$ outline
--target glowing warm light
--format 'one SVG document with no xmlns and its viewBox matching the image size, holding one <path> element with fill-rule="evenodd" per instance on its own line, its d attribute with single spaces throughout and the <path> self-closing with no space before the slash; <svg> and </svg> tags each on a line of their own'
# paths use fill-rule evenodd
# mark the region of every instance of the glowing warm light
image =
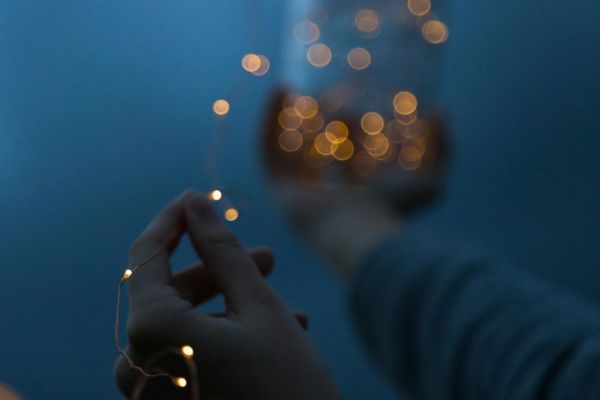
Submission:
<svg viewBox="0 0 600 400">
<path fill-rule="evenodd" d="M 343 88 L 331 88 L 323 91 L 319 97 L 319 102 L 323 111 L 330 112 L 335 112 L 339 110 L 343 105 Z"/>
<path fill-rule="evenodd" d="M 365 70 L 370 65 L 371 61 L 371 56 L 368 50 L 361 48 L 354 48 L 348 53 L 347 58 L 348 63 L 350 67 L 356 70 Z"/>
<path fill-rule="evenodd" d="M 408 115 L 413 114 L 417 110 L 418 102 L 416 96 L 412 93 L 408 91 L 403 91 L 396 94 L 393 100 L 394 109 L 398 114 L 403 115 Z"/>
<path fill-rule="evenodd" d="M 310 44 L 315 42 L 319 39 L 321 34 L 320 29 L 314 22 L 308 20 L 304 20 L 299 22 L 294 26 L 293 35 L 297 41 L 303 44 Z"/>
<path fill-rule="evenodd" d="M 374 33 L 378 30 L 380 23 L 379 15 L 374 10 L 370 9 L 361 9 L 357 14 L 355 18 L 355 25 L 357 29 L 361 32 L 370 34 Z"/>
<path fill-rule="evenodd" d="M 307 51 L 306 57 L 309 63 L 315 67 L 322 68 L 326 66 L 331 62 L 332 58 L 332 53 L 330 49 L 327 45 L 320 43 L 311 45 Z"/>
<path fill-rule="evenodd" d="M 279 146 L 280 144 L 281 149 L 287 152 L 294 152 L 298 150 L 302 147 L 303 142 L 303 138 L 301 133 L 295 130 L 285 130 L 280 133 L 278 140 Z"/>
<path fill-rule="evenodd" d="M 345 141 L 349 134 L 349 130 L 346 124 L 340 121 L 331 121 L 327 126 L 325 130 L 325 136 L 327 140 L 333 144 L 339 144 Z"/>
<path fill-rule="evenodd" d="M 261 66 L 261 59 L 258 55 L 250 53 L 250 54 L 245 55 L 242 59 L 242 63 L 241 63 L 244 70 L 251 73 L 258 71 Z"/>
<path fill-rule="evenodd" d="M 187 381 L 185 378 L 181 377 L 178 377 L 173 379 L 173 381 L 175 385 L 181 388 L 185 388 L 187 385 Z"/>
<path fill-rule="evenodd" d="M 318 111 L 313 117 L 303 120 L 301 127 L 305 132 L 311 133 L 315 133 L 319 131 L 323 128 L 324 124 L 324 119 L 323 115 Z"/>
<path fill-rule="evenodd" d="M 301 117 L 297 114 L 295 108 L 285 108 L 279 113 L 278 120 L 279 124 L 282 129 L 287 130 L 294 130 L 300 127 L 303 121 Z"/>
<path fill-rule="evenodd" d="M 438 20 L 430 20 L 425 23 L 422 28 L 422 32 L 424 39 L 428 42 L 432 44 L 440 44 L 444 43 L 448 39 L 449 33 L 447 26 L 442 22 Z"/>
<path fill-rule="evenodd" d="M 375 112 L 370 112 L 363 115 L 361 119 L 361 126 L 364 132 L 370 135 L 374 135 L 379 133 L 383 130 L 385 122 L 381 115 Z"/>
<path fill-rule="evenodd" d="M 354 152 L 354 144 L 349 140 L 347 139 L 340 143 L 339 143 L 333 153 L 332 152 L 333 157 L 339 161 L 345 161 L 349 159 L 353 156 Z"/>
<path fill-rule="evenodd" d="M 256 76 L 262 76 L 266 74 L 269 71 L 270 67 L 270 62 L 268 58 L 266 56 L 262 55 L 258 55 L 260 62 L 259 68 L 258 68 L 254 71 L 252 71 L 252 74 Z"/>
<path fill-rule="evenodd" d="M 299 96 L 294 103 L 294 109 L 300 117 L 305 119 L 314 117 L 318 113 L 319 107 L 317 101 L 313 98 L 309 96 Z"/>
<path fill-rule="evenodd" d="M 408 8 L 411 13 L 417 16 L 423 16 L 427 14 L 431 9 L 431 4 L 430 0 L 408 0 Z"/>
<path fill-rule="evenodd" d="M 222 192 L 219 190 L 213 190 L 213 191 L 209 193 L 209 200 L 213 201 L 217 201 L 221 200 L 222 196 Z"/>
<path fill-rule="evenodd" d="M 363 141 L 363 146 L 368 152 L 371 156 L 376 157 L 381 157 L 385 155 L 388 151 L 390 146 L 389 140 L 382 134 L 378 133 L 378 134 L 366 136 Z"/>
<path fill-rule="evenodd" d="M 415 170 L 419 168 L 421 164 L 422 158 L 419 154 L 415 149 L 409 150 L 411 148 L 403 148 L 398 158 L 398 162 L 401 167 L 406 170 L 411 171 Z"/>
<path fill-rule="evenodd" d="M 216 100 L 213 104 L 213 112 L 217 115 L 221 116 L 225 115 L 229 112 L 230 108 L 229 104 L 226 100 L 222 99 L 218 99 L 220 100 Z"/>
<path fill-rule="evenodd" d="M 181 347 L 181 352 L 184 357 L 188 358 L 192 358 L 194 355 L 194 351 L 192 347 L 188 345 L 185 345 Z"/>
<path fill-rule="evenodd" d="M 362 151 L 355 155 L 352 159 L 352 166 L 355 172 L 360 176 L 366 177 L 372 175 L 375 171 L 377 167 L 377 162 L 368 152 Z"/>
<path fill-rule="evenodd" d="M 127 280 L 133 275 L 133 271 L 130 269 L 126 269 L 123 274 L 123 280 Z"/>
<path fill-rule="evenodd" d="M 313 145 L 314 148 L 317 153 L 322 156 L 328 156 L 333 154 L 337 147 L 337 144 L 330 142 L 327 138 L 325 133 L 321 133 L 316 136 Z"/>
<path fill-rule="evenodd" d="M 226 210 L 224 214 L 226 220 L 230 222 L 236 221 L 237 220 L 239 216 L 239 212 L 234 208 L 230 208 Z"/>
</svg>

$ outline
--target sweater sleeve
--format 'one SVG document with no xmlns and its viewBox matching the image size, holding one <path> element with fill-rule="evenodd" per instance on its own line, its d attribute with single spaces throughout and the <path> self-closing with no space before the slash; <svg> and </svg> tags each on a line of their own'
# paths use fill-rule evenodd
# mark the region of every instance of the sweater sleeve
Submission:
<svg viewBox="0 0 600 400">
<path fill-rule="evenodd" d="M 507 399 L 600 400 L 600 315 L 594 305 L 560 291 L 527 272 L 510 268 L 477 251 L 458 247 L 421 235 L 412 234 L 397 237 L 375 251 L 364 262 L 353 282 L 352 305 L 360 333 L 373 357 L 383 366 L 387 374 L 407 392 L 420 399 L 485 400 Z"/>
</svg>

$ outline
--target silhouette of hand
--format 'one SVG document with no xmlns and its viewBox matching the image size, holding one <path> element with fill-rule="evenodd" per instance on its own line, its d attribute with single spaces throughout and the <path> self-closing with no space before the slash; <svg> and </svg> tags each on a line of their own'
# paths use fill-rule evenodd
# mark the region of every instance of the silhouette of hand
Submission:
<svg viewBox="0 0 600 400">
<path fill-rule="evenodd" d="M 163 349 L 188 344 L 194 348 L 200 386 L 202 396 L 232 399 L 282 400 L 287 399 L 339 399 L 339 394 L 327 368 L 297 319 L 261 275 L 268 273 L 273 263 L 271 254 L 266 250 L 258 250 L 249 255 L 240 244 L 237 238 L 220 220 L 204 195 L 187 191 L 163 210 L 134 243 L 130 251 L 130 261 L 132 265 L 142 262 L 162 248 L 166 250 L 135 272 L 128 282 L 130 309 L 127 330 L 129 345 L 127 352 L 138 365 L 142 365 Z M 197 253 L 204 263 L 177 275 L 171 273 L 169 255 L 176 247 L 181 236 L 186 230 Z M 184 389 L 176 388 L 168 379 L 156 378 L 149 381 L 142 398 L 153 399 L 190 398 Z M 125 395 L 131 396 L 140 378 L 140 374 L 130 369 L 122 356 L 115 365 L 115 376 L 118 385 Z M 196 310 L 195 306 L 218 293 L 225 296 L 226 311 L 216 314 L 207 314 Z M 156 365 L 172 374 L 185 376 L 181 360 L 165 360 Z"/>
</svg>

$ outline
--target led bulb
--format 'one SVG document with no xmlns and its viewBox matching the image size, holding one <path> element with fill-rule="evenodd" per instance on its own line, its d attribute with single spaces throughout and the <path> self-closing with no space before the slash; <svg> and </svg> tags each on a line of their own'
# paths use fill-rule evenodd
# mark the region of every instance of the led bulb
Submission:
<svg viewBox="0 0 600 400">
<path fill-rule="evenodd" d="M 191 359 L 194 355 L 194 351 L 192 347 L 188 345 L 185 345 L 181 347 L 181 352 L 185 358 Z"/>
<path fill-rule="evenodd" d="M 123 274 L 123 280 L 127 280 L 133 275 L 133 271 L 130 269 L 126 269 Z"/>
<path fill-rule="evenodd" d="M 181 388 L 185 388 L 187 385 L 187 381 L 185 378 L 181 377 L 178 377 L 173 379 L 173 383 L 177 386 Z"/>
<path fill-rule="evenodd" d="M 221 200 L 222 196 L 222 192 L 219 190 L 213 190 L 209 195 L 209 200 L 216 201 L 217 201 Z"/>
</svg>

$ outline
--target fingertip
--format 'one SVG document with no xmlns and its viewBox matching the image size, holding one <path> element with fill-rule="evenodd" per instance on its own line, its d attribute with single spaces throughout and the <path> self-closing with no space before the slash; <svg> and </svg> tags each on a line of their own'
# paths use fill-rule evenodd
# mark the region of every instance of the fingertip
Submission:
<svg viewBox="0 0 600 400">
<path fill-rule="evenodd" d="M 206 220 L 218 220 L 218 217 L 214 208 L 206 195 L 198 192 L 192 192 L 186 200 L 185 206 L 186 208 L 186 215 L 190 215 L 196 218 Z"/>
</svg>

